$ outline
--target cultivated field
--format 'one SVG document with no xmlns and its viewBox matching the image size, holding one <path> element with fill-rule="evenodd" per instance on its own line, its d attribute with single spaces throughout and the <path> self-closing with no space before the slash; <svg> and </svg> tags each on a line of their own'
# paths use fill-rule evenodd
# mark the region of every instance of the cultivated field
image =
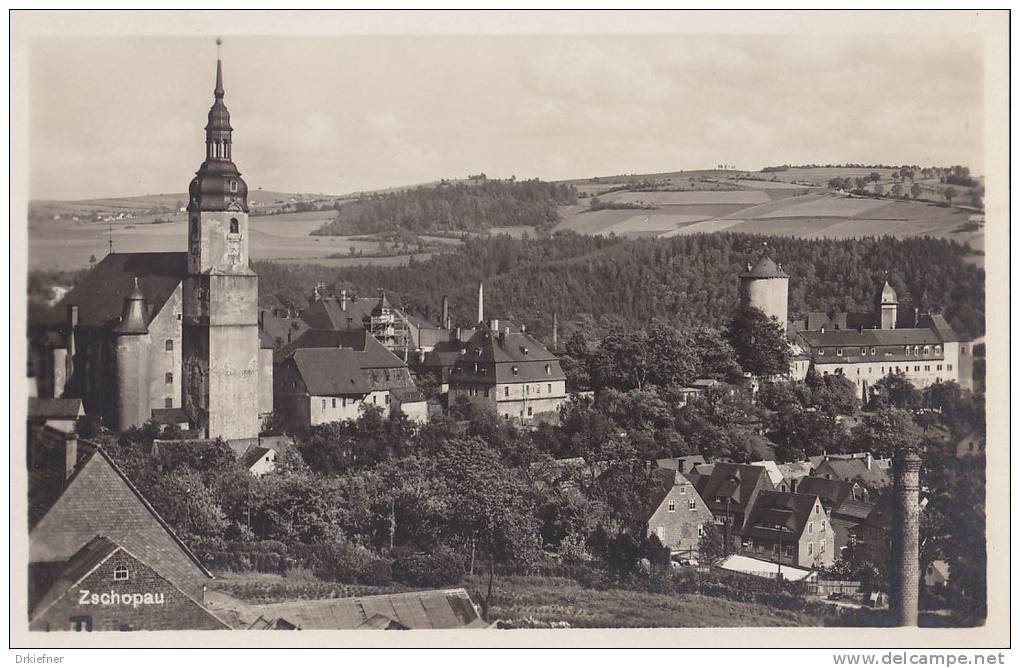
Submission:
<svg viewBox="0 0 1020 668">
<path fill-rule="evenodd" d="M 668 191 L 634 192 L 624 191 L 611 193 L 599 198 L 599 200 L 621 202 L 643 202 L 663 206 L 677 206 L 715 204 L 740 204 L 749 205 L 763 203 L 770 201 L 768 195 L 762 191 L 748 190 L 717 191 L 709 190 L 693 191 Z"/>
</svg>

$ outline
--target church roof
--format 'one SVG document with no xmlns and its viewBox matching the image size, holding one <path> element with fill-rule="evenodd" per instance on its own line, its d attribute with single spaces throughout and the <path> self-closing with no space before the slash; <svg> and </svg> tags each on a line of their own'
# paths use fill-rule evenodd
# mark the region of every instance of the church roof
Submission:
<svg viewBox="0 0 1020 668">
<path fill-rule="evenodd" d="M 755 278 L 789 278 L 789 275 L 780 269 L 772 259 L 766 255 L 762 255 L 754 265 L 748 271 L 741 274 L 740 277 Z"/>
<path fill-rule="evenodd" d="M 87 273 L 75 287 L 67 293 L 59 303 L 46 312 L 40 324 L 61 325 L 65 323 L 67 306 L 73 304 L 78 306 L 79 326 L 93 328 L 112 328 L 119 323 L 126 297 L 130 295 L 135 287 L 134 279 L 138 278 L 138 288 L 145 296 L 147 311 L 146 324 L 150 324 L 187 274 L 187 252 L 147 252 L 143 253 L 117 253 L 109 254 Z"/>
</svg>

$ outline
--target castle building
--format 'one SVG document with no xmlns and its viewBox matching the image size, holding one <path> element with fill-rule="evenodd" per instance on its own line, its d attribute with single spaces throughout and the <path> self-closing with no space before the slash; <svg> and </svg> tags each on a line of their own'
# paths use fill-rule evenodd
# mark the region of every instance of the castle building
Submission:
<svg viewBox="0 0 1020 668">
<path fill-rule="evenodd" d="M 908 325 L 899 314 L 899 299 L 896 291 L 886 280 L 876 299 L 873 313 L 809 313 L 800 318 L 789 319 L 787 315 L 789 275 L 764 254 L 748 271 L 740 275 L 740 294 L 742 303 L 755 307 L 784 324 L 794 352 L 790 374 L 794 379 L 803 380 L 812 362 L 820 375 L 842 375 L 856 383 L 862 397 L 867 400 L 872 385 L 890 374 L 903 373 L 912 384 L 922 389 L 937 383 L 956 382 L 965 389 L 972 389 L 972 357 L 969 342 L 962 340 L 940 313 L 914 313 Z"/>
<path fill-rule="evenodd" d="M 214 100 L 206 125 L 205 158 L 189 187 L 187 252 L 109 253 L 38 322 L 31 323 L 31 356 L 41 397 L 81 398 L 87 414 L 100 416 L 107 427 L 122 430 L 148 422 L 154 410 L 184 408 L 193 427 L 206 437 L 233 441 L 258 438 L 261 417 L 272 412 L 272 347 L 258 332 L 258 278 L 249 265 L 247 188 L 232 160 L 232 128 L 225 104 L 221 61 L 217 60 Z"/>
</svg>

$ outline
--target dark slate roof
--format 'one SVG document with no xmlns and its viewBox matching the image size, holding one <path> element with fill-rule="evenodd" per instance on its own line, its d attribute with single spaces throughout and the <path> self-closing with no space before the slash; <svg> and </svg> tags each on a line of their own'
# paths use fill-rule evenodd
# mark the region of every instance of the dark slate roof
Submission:
<svg viewBox="0 0 1020 668">
<path fill-rule="evenodd" d="M 269 453 L 271 449 L 266 447 L 258 446 L 254 446 L 247 450 L 240 459 L 240 463 L 244 468 L 249 469 L 253 466 Z"/>
<path fill-rule="evenodd" d="M 191 422 L 185 409 L 181 408 L 156 408 L 151 410 L 152 420 L 155 424 L 173 425 Z"/>
<path fill-rule="evenodd" d="M 661 458 L 657 460 L 657 465 L 662 468 L 687 473 L 693 471 L 696 466 L 707 463 L 705 459 L 702 455 L 688 455 L 688 456 L 665 458 Z"/>
<path fill-rule="evenodd" d="M 386 349 L 382 349 L 392 360 L 385 359 L 371 351 L 362 352 L 345 348 L 305 348 L 294 351 L 287 359 L 294 364 L 309 394 L 319 396 L 363 395 L 373 391 L 415 388 L 406 365 Z"/>
<path fill-rule="evenodd" d="M 158 314 L 168 299 L 187 274 L 187 252 L 150 252 L 146 253 L 119 253 L 109 254 L 87 273 L 75 287 L 66 294 L 62 300 L 44 315 L 42 324 L 53 325 L 65 325 L 67 305 L 73 304 L 79 306 L 79 326 L 94 328 L 111 328 L 117 324 L 122 313 L 124 298 L 131 293 L 135 286 L 134 279 L 138 277 L 138 287 L 145 296 L 148 307 L 147 324 Z"/>
<path fill-rule="evenodd" d="M 363 353 L 361 365 L 365 368 L 396 368 L 405 366 L 404 362 L 364 329 L 348 330 L 332 330 L 310 329 L 274 353 L 274 361 L 279 362 L 291 357 L 295 351 L 303 349 L 337 349 L 342 348 Z"/>
<path fill-rule="evenodd" d="M 375 622 L 365 625 L 369 620 L 383 618 L 409 629 L 446 629 L 484 626 L 467 592 L 462 588 L 444 590 L 431 590 L 358 597 L 294 601 L 256 606 L 264 619 L 283 619 L 303 630 L 329 630 L 367 628 L 374 626 Z"/>
<path fill-rule="evenodd" d="M 941 314 L 928 314 L 921 316 L 919 324 L 930 327 L 943 342 L 956 342 L 961 341 L 960 337 L 952 328 Z"/>
<path fill-rule="evenodd" d="M 749 271 L 741 273 L 741 277 L 756 278 L 789 278 L 789 275 L 780 269 L 772 259 L 766 255 L 762 255 Z"/>
<path fill-rule="evenodd" d="M 65 484 L 63 455 L 58 457 L 51 451 L 48 456 L 31 456 L 30 461 L 42 463 L 30 470 L 28 482 L 30 545 L 30 555 L 40 554 L 47 557 L 77 535 L 104 533 L 149 566 L 188 592 L 200 591 L 201 585 L 197 579 L 213 577 L 210 573 L 109 456 L 98 444 L 83 439 L 78 441 L 78 464 Z"/>
<path fill-rule="evenodd" d="M 458 358 L 450 377 L 450 382 L 490 384 L 497 383 L 519 383 L 566 380 L 558 359 L 536 339 L 512 326 L 508 334 L 505 329 L 498 333 L 481 324 L 464 346 L 465 353 Z M 487 370 L 483 376 L 475 372 L 475 364 Z M 548 374 L 545 367 L 550 366 Z"/>
<path fill-rule="evenodd" d="M 745 536 L 775 539 L 777 535 L 777 527 L 782 527 L 783 534 L 797 539 L 802 533 L 812 513 L 817 497 L 809 494 L 771 491 L 762 491 L 757 496 L 748 514 L 741 534 Z"/>
<path fill-rule="evenodd" d="M 278 339 L 281 346 L 286 345 L 288 341 L 298 337 L 305 331 L 309 329 L 308 323 L 297 317 L 292 318 L 279 316 L 268 310 L 262 310 L 261 315 L 261 326 L 262 346 L 276 348 L 276 343 Z"/>
<path fill-rule="evenodd" d="M 369 298 L 348 298 L 345 305 L 341 305 L 341 299 L 334 297 L 323 297 L 309 305 L 301 314 L 301 319 L 310 327 L 314 329 L 358 329 L 364 327 L 364 322 L 369 318 L 374 307 L 378 304 L 378 300 Z"/>
<path fill-rule="evenodd" d="M 745 464 L 718 462 L 713 465 L 711 473 L 699 476 L 696 481 L 692 479 L 698 492 L 711 510 L 722 511 L 726 508 L 725 498 L 730 498 L 730 512 L 743 512 L 753 502 L 755 495 L 761 491 L 774 489 L 764 467 Z M 716 501 L 717 497 L 722 497 L 723 501 Z"/>
<path fill-rule="evenodd" d="M 811 476 L 807 476 L 800 479 L 797 485 L 797 493 L 814 495 L 820 497 L 825 507 L 832 511 L 838 512 L 846 501 L 853 501 L 853 482 Z"/>
<path fill-rule="evenodd" d="M 102 535 L 98 535 L 87 543 L 67 561 L 51 587 L 34 608 L 33 615 L 44 610 L 66 593 L 67 590 L 79 582 L 96 568 L 122 548 L 117 543 Z"/>
<path fill-rule="evenodd" d="M 431 368 L 436 368 L 453 367 L 455 364 L 466 344 L 460 341 L 441 341 L 436 343 L 432 351 L 426 351 L 423 362 L 417 366 Z"/>
<path fill-rule="evenodd" d="M 856 458 L 852 459 L 830 458 L 819 463 L 812 471 L 812 476 L 823 477 L 828 472 L 836 479 L 846 481 L 860 480 L 865 486 L 873 489 L 885 487 L 890 484 L 890 478 L 889 469 L 879 464 L 877 460 L 873 460 L 871 468 L 869 470 L 866 459 Z"/>
<path fill-rule="evenodd" d="M 822 347 L 882 346 L 935 345 L 943 342 L 934 331 L 928 328 L 901 328 L 896 329 L 835 330 L 819 331 L 803 331 L 798 334 L 813 348 Z"/>
<path fill-rule="evenodd" d="M 28 420 L 65 419 L 74 419 L 84 414 L 82 407 L 82 400 L 77 398 L 46 398 L 30 397 L 28 403 Z"/>
</svg>

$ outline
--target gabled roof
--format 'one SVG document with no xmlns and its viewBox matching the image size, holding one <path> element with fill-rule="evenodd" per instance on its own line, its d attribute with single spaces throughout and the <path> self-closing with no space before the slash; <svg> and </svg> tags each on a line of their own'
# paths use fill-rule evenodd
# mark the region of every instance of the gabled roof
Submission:
<svg viewBox="0 0 1020 668">
<path fill-rule="evenodd" d="M 82 400 L 77 398 L 46 398 L 30 397 L 28 403 L 28 420 L 64 419 L 76 419 L 84 414 Z"/>
<path fill-rule="evenodd" d="M 762 491 L 757 496 L 752 507 L 748 513 L 741 534 L 747 536 L 775 539 L 781 530 L 783 535 L 798 538 L 803 532 L 808 522 L 817 499 L 814 495 L 786 492 Z"/>
<path fill-rule="evenodd" d="M 324 297 L 312 303 L 301 313 L 300 318 L 310 327 L 314 329 L 331 329 L 335 330 L 363 328 L 365 320 L 370 317 L 374 307 L 378 304 L 378 300 L 369 298 L 347 298 L 345 304 L 341 298 L 331 297 Z"/>
<path fill-rule="evenodd" d="M 119 545 L 105 536 L 98 535 L 87 543 L 66 562 L 63 569 L 45 595 L 41 598 L 32 611 L 32 616 L 43 611 L 65 594 L 67 590 L 83 579 L 95 569 L 121 549 Z"/>
<path fill-rule="evenodd" d="M 835 512 L 839 512 L 844 503 L 848 501 L 854 502 L 853 491 L 854 483 L 845 481 L 811 476 L 800 478 L 797 488 L 798 493 L 815 495 L 822 499 L 823 505 Z"/>
<path fill-rule="evenodd" d="M 773 489 L 767 472 L 763 467 L 744 464 L 716 462 L 709 474 L 699 478 L 697 490 L 710 509 L 719 510 L 725 507 L 725 499 L 729 498 L 731 512 L 744 512 L 760 491 Z M 721 497 L 723 501 L 716 501 Z"/>
<path fill-rule="evenodd" d="M 165 425 L 175 425 L 190 422 L 186 409 L 180 408 L 155 408 L 151 410 L 151 418 L 154 423 Z"/>
<path fill-rule="evenodd" d="M 120 468 L 97 443 L 79 439 L 77 447 L 77 467 L 64 483 L 64 460 L 63 456 L 32 457 L 32 461 L 40 461 L 39 467 L 29 470 L 28 491 L 29 500 L 30 560 L 48 562 L 67 559 L 97 533 L 104 533 L 138 558 L 186 591 L 194 591 L 201 586 L 197 579 L 213 577 Z M 74 543 L 91 531 L 90 537 Z"/>
<path fill-rule="evenodd" d="M 288 354 L 287 361 L 293 363 L 310 395 L 319 396 L 364 395 L 372 391 L 393 390 L 400 388 L 415 388 L 406 365 L 402 361 L 379 344 L 380 351 L 371 346 L 363 352 L 346 348 L 301 348 Z"/>
<path fill-rule="evenodd" d="M 332 330 L 310 329 L 274 353 L 274 362 L 280 362 L 293 355 L 295 351 L 303 349 L 348 349 L 363 354 L 361 363 L 364 368 L 375 368 L 380 369 L 405 367 L 405 363 L 388 349 L 365 329 L 349 330 Z"/>
<path fill-rule="evenodd" d="M 870 488 L 879 488 L 888 486 L 890 482 L 889 468 L 878 460 L 873 460 L 870 470 L 866 460 L 857 458 L 852 459 L 830 458 L 819 463 L 812 471 L 812 476 L 824 478 L 826 474 L 831 474 L 833 478 L 845 481 L 859 480 L 866 486 Z"/>
<path fill-rule="evenodd" d="M 43 315 L 41 324 L 52 325 L 65 325 L 67 305 L 73 304 L 79 307 L 79 326 L 91 328 L 111 328 L 117 325 L 123 309 L 124 300 L 135 288 L 134 278 L 138 278 L 138 287 L 145 297 L 148 308 L 146 325 L 156 316 L 187 274 L 187 252 L 153 252 L 149 253 L 119 253 L 109 254 L 84 275 L 79 283 L 64 296 L 62 300 Z"/>
<path fill-rule="evenodd" d="M 960 337 L 952 328 L 945 319 L 943 315 L 937 314 L 928 314 L 921 316 L 919 324 L 929 326 L 943 342 L 956 342 L 961 341 Z"/>
<path fill-rule="evenodd" d="M 240 459 L 240 463 L 245 469 L 249 469 L 257 463 L 262 460 L 265 456 L 274 451 L 270 448 L 259 446 L 255 446 L 250 448 L 244 453 Z"/>
</svg>

